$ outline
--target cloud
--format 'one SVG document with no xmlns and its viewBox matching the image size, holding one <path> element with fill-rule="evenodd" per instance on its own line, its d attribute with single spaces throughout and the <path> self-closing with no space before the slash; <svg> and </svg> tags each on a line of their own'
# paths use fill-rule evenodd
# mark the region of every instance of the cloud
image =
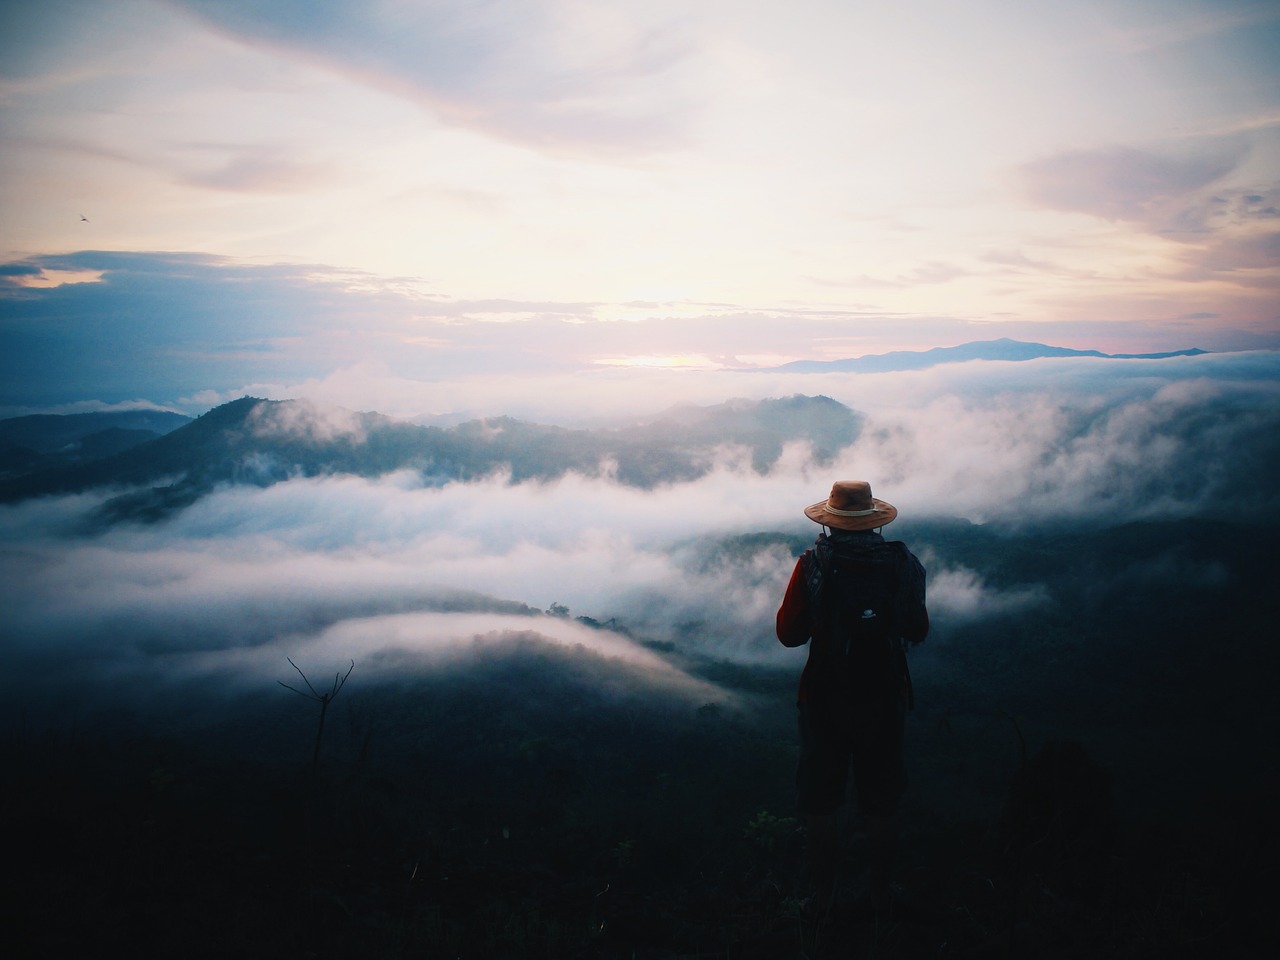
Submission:
<svg viewBox="0 0 1280 960">
<path fill-rule="evenodd" d="M 44 288 L 0 286 L 0 327 L 9 348 L 0 355 L 0 404 L 66 403 L 92 396 L 112 402 L 141 394 L 174 398 L 190 391 L 191 383 L 225 386 L 230 378 L 305 375 L 344 334 L 349 325 L 377 317 L 388 326 L 409 310 L 403 296 L 356 274 L 306 265 L 243 266 L 224 259 L 199 254 L 86 252 L 17 261 L 17 267 L 35 267 L 43 274 L 94 274 L 97 282 L 66 284 Z M 358 281 L 359 291 L 347 289 Z"/>
<path fill-rule="evenodd" d="M 1194 139 L 1163 149 L 1140 149 L 1126 146 L 1066 152 L 1025 163 L 1016 172 L 1026 197 L 1037 206 L 1135 224 L 1155 236 L 1178 243 L 1178 249 L 1162 251 L 1172 259 L 1164 266 L 1140 268 L 1148 277 L 1185 284 L 1215 283 L 1214 310 L 1196 313 L 1228 312 L 1221 289 L 1226 283 L 1238 289 L 1238 310 L 1270 328 L 1275 320 L 1258 296 L 1275 289 L 1280 256 L 1272 226 L 1280 206 L 1273 171 L 1253 161 L 1255 156 L 1270 156 L 1275 151 L 1269 124 L 1259 130 L 1230 136 Z M 1267 182 L 1257 180 L 1265 172 Z"/>
<path fill-rule="evenodd" d="M 979 518 L 996 514 L 1058 516 L 1109 482 L 1109 472 L 1120 473 L 1117 490 L 1149 476 L 1140 459 L 1189 466 L 1198 442 L 1207 442 L 1226 463 L 1242 463 L 1245 451 L 1265 440 L 1263 425 L 1273 418 L 1280 354 L 1263 352 L 1208 355 L 1157 361 L 1073 359 L 949 365 L 911 373 L 868 375 L 828 374 L 770 374 L 603 368 L 585 373 L 516 378 L 488 377 L 432 384 L 398 379 L 379 369 L 353 370 L 285 392 L 344 405 L 376 393 L 382 402 L 371 406 L 405 415 L 425 409 L 467 411 L 439 421 L 443 426 L 467 417 L 511 412 L 538 421 L 579 427 L 636 423 L 679 401 L 713 405 L 731 396 L 761 398 L 799 394 L 828 396 L 867 416 L 863 439 L 837 458 L 834 467 L 904 485 L 923 508 Z M 784 462 L 783 469 L 804 473 L 802 457 Z M 1096 465 L 1097 476 L 1082 469 L 1085 462 Z M 1193 497 L 1179 509 L 1194 509 Z"/>
<path fill-rule="evenodd" d="M 1157 232 L 1181 232 L 1198 229 L 1201 217 L 1188 217 L 1187 210 L 1197 202 L 1200 193 L 1236 170 L 1247 152 L 1242 145 L 1220 144 L 1214 148 L 1178 155 L 1128 147 L 1070 151 L 1024 163 L 1017 171 L 1026 195 L 1033 203 L 1056 210 L 1143 223 Z"/>
<path fill-rule="evenodd" d="M 1257 286 L 1267 289 L 1276 289 L 1280 284 L 1280 274 L 1276 273 L 1280 265 L 1280 230 L 1246 236 L 1224 237 L 1209 245 L 1199 256 L 1195 257 L 1185 276 L 1195 279 L 1219 278 L 1227 274 L 1237 283 Z M 1242 272 L 1253 274 L 1242 276 Z"/>
<path fill-rule="evenodd" d="M 971 274 L 972 270 L 950 262 L 939 260 L 930 260 L 920 263 L 911 269 L 892 278 L 873 277 L 862 273 L 856 280 L 856 286 L 875 288 L 912 288 L 922 285 L 944 284 Z"/>
<path fill-rule="evenodd" d="M 1013 249 L 991 249 L 980 254 L 979 259 L 984 262 L 993 264 L 998 266 L 1011 268 L 1012 272 L 1023 273 L 1061 273 L 1065 272 L 1064 268 L 1056 264 L 1046 261 L 1033 258 L 1029 256 L 1021 250 Z"/>
<path fill-rule="evenodd" d="M 1249 219 L 1272 220 L 1280 217 L 1280 187 L 1273 187 L 1265 192 L 1241 192 L 1236 198 L 1236 214 L 1242 219 Z"/>
<path fill-rule="evenodd" d="M 63 415 L 87 413 L 105 413 L 138 410 L 149 410 L 178 413 L 182 412 L 171 405 L 165 406 L 143 398 L 136 398 L 109 404 L 99 400 L 86 400 L 42 407 L 38 410 L 16 407 L 0 408 L 0 418 L 16 417 L 32 414 L 55 415 Z"/>
<path fill-rule="evenodd" d="M 992 588 L 978 572 L 962 565 L 947 566 L 932 549 L 924 552 L 921 558 L 928 571 L 928 604 L 932 621 L 946 624 L 961 624 L 993 617 L 1022 614 L 1052 602 L 1048 588 L 1042 584 L 1030 584 L 1008 589 Z"/>
<path fill-rule="evenodd" d="M 1229 283 L 1251 298 L 1274 288 L 1280 259 L 1274 230 L 1269 230 L 1280 209 L 1280 193 L 1273 180 L 1262 185 L 1255 179 L 1265 167 L 1250 163 L 1252 153 L 1271 155 L 1267 128 L 1255 133 L 1195 140 L 1160 150 L 1125 147 L 1070 151 L 1029 162 L 1020 167 L 1017 174 L 1028 199 L 1042 207 L 1137 224 L 1148 232 L 1179 243 L 1172 266 L 1151 271 L 1156 275 L 1184 283 Z"/>
<path fill-rule="evenodd" d="M 1274 498 L 1259 482 L 1255 457 L 1275 455 L 1275 443 L 1267 438 L 1280 417 L 1275 384 L 1264 381 L 1231 384 L 1199 377 L 1169 381 L 1107 380 L 1105 368 L 1093 367 L 1100 379 L 1081 392 L 1087 381 L 1076 379 L 1073 393 L 1054 383 L 1055 364 L 1036 364 L 1042 378 L 1040 390 L 988 395 L 942 395 L 919 406 L 880 411 L 847 456 L 862 474 L 878 476 L 922 509 L 1005 523 L 1075 519 L 1098 523 L 1197 515 L 1227 496 L 1264 512 L 1275 508 Z"/>
<path fill-rule="evenodd" d="M 1276 23 L 1276 11 L 1268 4 L 1246 3 L 1236 5 L 1227 4 L 1206 6 L 1190 5 L 1185 9 L 1170 8 L 1163 11 L 1161 16 L 1136 25 L 1124 24 L 1128 11 L 1117 7 L 1117 22 L 1102 33 L 1104 41 L 1131 56 L 1167 47 L 1185 47 L 1214 36 L 1241 30 L 1250 30 Z"/>
<path fill-rule="evenodd" d="M 304 668 L 320 665 L 330 667 L 354 660 L 361 665 L 361 678 L 388 680 L 409 671 L 416 673 L 443 673 L 466 665 L 469 661 L 501 655 L 505 647 L 522 639 L 568 651 L 583 650 L 607 660 L 623 663 L 646 675 L 655 687 L 673 688 L 697 703 L 727 696 L 712 685 L 691 678 L 648 649 L 614 633 L 555 616 L 524 617 L 470 613 L 410 612 L 350 618 L 308 634 L 281 635 L 261 645 L 195 652 L 165 667 L 195 676 L 221 675 L 241 683 L 258 683 L 288 672 L 281 669 L 289 657 Z"/>
<path fill-rule="evenodd" d="M 248 264 L 201 254 L 83 251 L 11 261 L 0 271 L 0 329 L 9 348 L 0 354 L 0 408 L 26 410 L 91 400 L 115 404 L 139 396 L 193 413 L 244 394 L 280 399 L 310 396 L 325 403 L 404 416 L 461 413 L 538 418 L 593 415 L 590 400 L 628 385 L 632 402 L 666 396 L 716 402 L 727 396 L 769 396 L 826 391 L 811 380 L 782 387 L 771 381 L 644 378 L 632 370 L 601 371 L 601 360 L 629 363 L 637 357 L 712 358 L 717 366 L 746 368 L 803 358 L 838 359 L 915 345 L 926 347 L 1004 336 L 1117 352 L 1268 345 L 1219 321 L 1193 328 L 1143 323 L 974 322 L 956 317 L 854 310 L 658 301 L 621 304 L 586 301 L 448 298 L 417 277 L 386 277 L 310 264 Z M 1185 258 L 1168 269 L 1188 281 L 1228 279 L 1256 301 L 1274 270 L 1267 267 L 1274 246 L 1258 219 L 1249 234 L 1210 236 L 1198 247 L 1179 245 Z M 1231 302 L 1215 291 L 1213 310 L 1151 308 L 1151 314 L 1230 313 Z M 1025 258 L 994 252 L 989 260 L 1022 270 Z M 40 277 L 60 278 L 58 285 L 31 286 Z"/>
<path fill-rule="evenodd" d="M 339 407 L 321 406 L 307 399 L 285 405 L 267 404 L 256 407 L 250 414 L 248 425 L 254 437 L 265 439 L 298 439 L 313 444 L 331 443 L 340 439 L 358 447 L 366 441 L 367 431 L 362 420 L 357 414 Z"/>
<path fill-rule="evenodd" d="M 359 81 L 419 101 L 447 122 L 536 149 L 622 157 L 679 142 L 687 121 L 689 92 L 670 78 L 674 74 L 689 82 L 688 71 L 681 69 L 692 53 L 691 40 L 675 22 L 646 22 L 635 13 L 582 3 L 432 2 L 408 5 L 385 0 L 359 5 L 337 0 L 261 4 L 243 0 L 172 0 L 218 28 L 245 41 L 288 51 Z"/>
<path fill-rule="evenodd" d="M 313 193 L 338 180 L 338 165 L 322 162 L 297 160 L 283 155 L 277 150 L 260 149 L 221 151 L 232 154 L 214 168 L 198 173 L 192 173 L 183 178 L 189 184 L 220 190 L 251 193 Z"/>
<path fill-rule="evenodd" d="M 942 519 L 962 516 L 1014 537 L 1021 528 L 1099 530 L 1137 520 L 1213 519 L 1227 503 L 1234 522 L 1275 519 L 1280 513 L 1271 478 L 1280 462 L 1280 392 L 1276 353 L 1152 362 L 1062 361 L 967 365 L 908 374 L 818 379 L 866 415 L 864 432 L 827 467 L 816 467 L 806 445 L 791 444 L 768 473 L 759 473 L 741 450 L 721 448 L 711 471 L 696 481 L 639 490 L 603 475 L 514 484 L 501 473 L 464 483 L 429 484 L 413 470 L 378 477 L 294 477 L 266 488 L 224 485 L 160 524 L 121 524 L 86 537 L 83 523 L 106 494 L 47 498 L 0 506 L 0 638 L 8 656 L 3 692 L 10 705 L 28 701 L 56 710 L 131 699 L 141 689 L 159 705 L 270 688 L 288 676 L 287 655 L 314 676 L 345 668 L 350 659 L 369 680 L 425 674 L 441 679 L 533 645 L 613 679 L 622 691 L 654 690 L 691 705 L 728 697 L 695 677 L 687 664 L 712 660 L 797 671 L 803 658 L 777 644 L 772 621 L 798 552 L 818 531 L 800 512 L 840 477 L 867 477 L 902 513 L 888 533 L 912 543 L 928 566 L 931 610 L 941 641 L 951 628 L 1041 612 L 1056 603 L 1054 584 L 997 578 L 971 557 L 955 556 Z M 1224 583 L 1231 571 L 1177 551 L 1133 565 L 1113 584 Z M 359 437 L 350 415 L 301 404 L 290 419 L 259 424 L 275 434 Z M 676 653 L 659 658 L 640 641 L 670 642 Z M 555 603 L 569 609 L 567 618 L 544 614 Z"/>
<path fill-rule="evenodd" d="M 15 280 L 10 278 L 15 278 L 19 285 L 26 278 L 39 276 L 43 269 L 35 263 L 9 262 L 11 263 L 0 264 L 0 281 L 7 285 L 15 284 Z"/>
<path fill-rule="evenodd" d="M 522 491 L 494 517 L 486 516 L 484 500 L 502 505 L 503 487 L 495 481 L 467 489 L 425 490 L 398 477 L 377 483 L 340 479 L 286 483 L 266 491 L 232 488 L 200 502 L 170 526 L 116 530 L 93 540 L 65 539 L 72 514 L 90 504 L 82 498 L 65 498 L 3 511 L 0 558 L 6 616 L 2 634 L 14 671 L 35 697 L 60 699 L 76 688 L 86 703 L 111 699 L 110 690 L 130 691 L 203 678 L 238 690 L 272 684 L 290 656 L 309 671 L 356 659 L 364 677 L 385 678 L 399 671 L 439 673 L 498 652 L 516 636 L 625 663 L 657 686 L 699 703 L 727 697 L 685 675 L 627 637 L 538 612 L 543 604 L 594 600 L 625 577 L 636 584 L 663 574 L 660 561 L 644 550 L 578 529 L 561 539 L 548 530 L 542 543 L 510 534 Z M 536 595 L 533 607 L 515 598 Z"/>
</svg>

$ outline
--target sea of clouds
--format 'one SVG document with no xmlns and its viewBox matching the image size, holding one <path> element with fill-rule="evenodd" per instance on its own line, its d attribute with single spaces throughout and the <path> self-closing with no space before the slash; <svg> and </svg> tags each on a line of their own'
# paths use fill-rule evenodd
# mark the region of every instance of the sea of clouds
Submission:
<svg viewBox="0 0 1280 960">
<path fill-rule="evenodd" d="M 810 537 L 818 531 L 800 511 L 824 496 L 835 478 L 862 477 L 901 509 L 904 534 L 913 520 L 960 517 L 1011 532 L 1030 526 L 1212 517 L 1230 502 L 1232 518 L 1275 518 L 1275 437 L 1280 437 L 1280 365 L 1275 354 L 1235 354 L 1154 362 L 1077 360 L 966 364 L 915 373 L 770 379 L 748 375 L 682 376 L 657 395 L 649 372 L 604 396 L 546 399 L 545 420 L 571 421 L 574 412 L 657 414 L 652 397 L 710 403 L 745 395 L 828 394 L 867 416 L 863 434 L 830 464 L 817 465 L 804 443 L 792 444 L 765 474 L 754 471 L 747 452 L 726 447 L 702 479 L 640 491 L 602 475 L 513 484 L 504 475 L 431 487 L 410 471 L 375 478 L 298 478 L 267 487 L 223 486 L 164 522 L 83 533 L 82 518 L 109 495 L 105 491 L 0 506 L 0 604 L 8 663 L 6 696 L 59 704 L 159 691 L 168 683 L 215 682 L 221 689 L 256 689 L 289 677 L 287 658 L 323 677 L 355 660 L 363 678 L 407 669 L 445 670 L 514 635 L 532 632 L 550 643 L 626 661 L 666 687 L 703 703 L 715 693 L 636 641 L 667 641 L 694 653 L 753 664 L 800 665 L 773 637 L 773 618 L 795 558 L 781 543 L 749 551 L 719 549 L 725 538 L 768 531 Z M 1049 602 L 1045 584 L 1027 583 L 997 590 L 944 552 L 928 549 L 929 603 L 935 624 L 970 621 Z M 313 431 L 332 397 L 321 389 L 299 430 Z M 323 430 L 354 429 L 351 417 L 338 413 Z M 497 408 L 508 398 L 491 383 L 487 402 Z M 544 614 L 553 603 L 569 608 L 569 617 Z M 574 621 L 578 615 L 606 624 L 603 630 Z"/>
</svg>

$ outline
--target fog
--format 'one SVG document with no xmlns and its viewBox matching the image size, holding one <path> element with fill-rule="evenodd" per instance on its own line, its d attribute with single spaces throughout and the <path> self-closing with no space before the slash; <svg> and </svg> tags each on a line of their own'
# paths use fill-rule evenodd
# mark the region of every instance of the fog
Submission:
<svg viewBox="0 0 1280 960">
<path fill-rule="evenodd" d="M 57 705 L 114 697 L 156 698 L 161 684 L 209 679 L 207 689 L 265 689 L 290 676 L 286 657 L 322 677 L 356 662 L 359 676 L 447 670 L 518 635 L 630 665 L 663 689 L 694 704 L 731 698 L 646 647 L 658 641 L 692 656 L 795 669 L 803 659 L 775 642 L 772 620 L 798 550 L 819 531 L 800 511 L 825 496 L 834 478 L 862 477 L 902 512 L 887 534 L 911 539 L 916 522 L 957 517 L 1007 534 L 1048 525 L 1100 528 L 1137 519 L 1274 518 L 1280 383 L 1275 355 L 1241 355 L 1158 362 L 979 364 L 910 374 L 805 378 L 806 393 L 826 393 L 867 415 L 863 434 L 830 465 L 817 466 L 805 444 L 793 443 L 766 473 L 753 470 L 748 452 L 719 449 L 712 469 L 696 481 L 640 490 L 601 474 L 513 484 L 504 474 L 432 487 L 411 471 L 366 480 L 351 476 L 297 478 L 266 487 L 223 486 L 163 522 L 84 533 L 80 521 L 116 490 L 0 506 L 0 585 L 8 697 Z M 1053 603 L 1053 585 L 1031 581 L 996 585 L 942 547 L 924 546 L 931 614 L 944 641 L 948 626 L 1032 611 Z M 329 436 L 355 427 L 347 414 L 331 418 L 319 402 L 265 428 Z M 1186 558 L 1154 557 L 1130 576 L 1171 584 L 1206 573 Z M 633 418 L 659 412 L 636 402 Z"/>
<path fill-rule="evenodd" d="M 254 382 L 224 394 L 202 393 L 183 402 L 201 409 L 247 394 L 275 399 L 307 397 L 327 406 L 376 411 L 393 416 L 455 422 L 460 418 L 509 415 L 538 422 L 576 426 L 628 422 L 639 416 L 653 415 L 672 403 L 715 404 L 732 397 L 763 398 L 796 394 L 827 395 L 860 410 L 902 407 L 916 409 L 942 397 L 961 396 L 974 400 L 1033 393 L 1072 404 L 1087 396 L 1110 402 L 1147 397 L 1162 385 L 1202 379 L 1219 384 L 1276 384 L 1280 379 L 1280 362 L 1273 350 L 1147 360 L 1118 360 L 1081 357 L 1014 362 L 978 361 L 945 364 L 919 371 L 859 374 L 601 366 L 593 370 L 539 375 L 471 374 L 416 380 L 397 375 L 384 365 L 366 362 L 339 369 L 324 378 L 281 382 Z"/>
</svg>

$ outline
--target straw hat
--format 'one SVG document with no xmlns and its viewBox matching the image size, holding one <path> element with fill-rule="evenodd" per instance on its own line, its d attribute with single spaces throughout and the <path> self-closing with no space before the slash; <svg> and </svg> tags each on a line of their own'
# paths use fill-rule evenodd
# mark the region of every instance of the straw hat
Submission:
<svg viewBox="0 0 1280 960">
<path fill-rule="evenodd" d="M 886 525 L 896 518 L 898 510 L 889 503 L 872 497 L 870 484 L 865 481 L 837 481 L 833 485 L 829 498 L 805 508 L 804 513 L 811 520 L 832 528 L 856 531 L 876 528 Z"/>
</svg>

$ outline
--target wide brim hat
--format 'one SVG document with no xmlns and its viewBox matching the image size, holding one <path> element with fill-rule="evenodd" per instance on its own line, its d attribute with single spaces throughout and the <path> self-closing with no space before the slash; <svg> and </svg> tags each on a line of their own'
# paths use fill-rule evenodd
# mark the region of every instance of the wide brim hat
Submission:
<svg viewBox="0 0 1280 960">
<path fill-rule="evenodd" d="M 897 516 L 898 510 L 887 502 L 873 497 L 870 484 L 865 481 L 836 481 L 828 498 L 805 508 L 804 513 L 810 519 L 831 528 L 846 530 L 862 530 L 878 528 L 892 522 Z"/>
</svg>

